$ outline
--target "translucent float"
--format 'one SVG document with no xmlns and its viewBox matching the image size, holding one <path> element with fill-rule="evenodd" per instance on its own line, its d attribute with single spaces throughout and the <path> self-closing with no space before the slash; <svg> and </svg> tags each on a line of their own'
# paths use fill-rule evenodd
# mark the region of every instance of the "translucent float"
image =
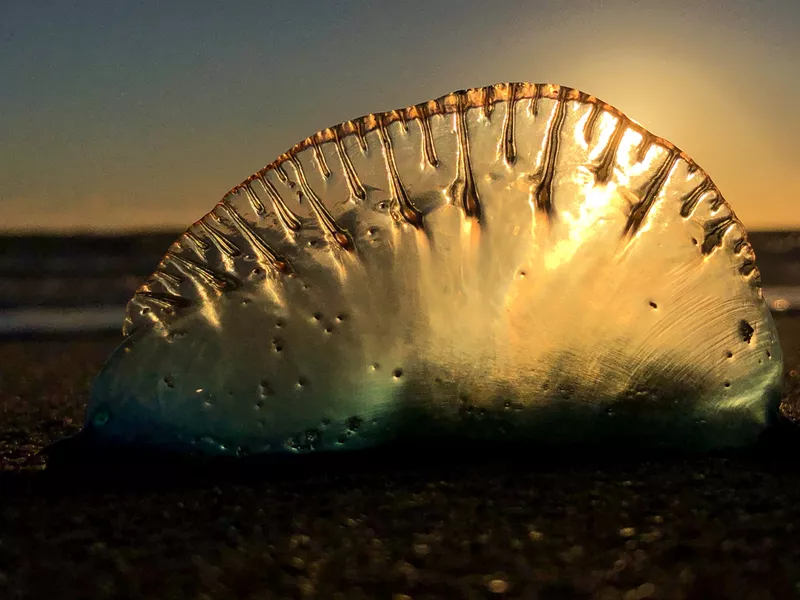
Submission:
<svg viewBox="0 0 800 600">
<path fill-rule="evenodd" d="M 102 445 L 139 445 L 183 453 L 230 456 L 360 449 L 396 441 L 448 439 L 586 444 L 625 443 L 701 450 L 741 446 L 753 442 L 778 411 L 783 358 L 773 321 L 762 297 L 758 270 L 745 230 L 708 175 L 684 153 L 593 96 L 552 84 L 510 83 L 456 92 L 412 107 L 362 117 L 315 133 L 231 190 L 216 207 L 178 238 L 128 305 L 123 340 L 95 380 L 83 433 Z"/>
</svg>

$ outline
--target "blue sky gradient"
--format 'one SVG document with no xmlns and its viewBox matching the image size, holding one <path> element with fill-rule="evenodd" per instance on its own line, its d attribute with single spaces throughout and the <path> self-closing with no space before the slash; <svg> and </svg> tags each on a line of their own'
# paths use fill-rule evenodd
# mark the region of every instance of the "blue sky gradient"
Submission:
<svg viewBox="0 0 800 600">
<path fill-rule="evenodd" d="M 800 228 L 800 40 L 800 3 L 795 0 L 728 0 L 507 2 L 366 1 L 226 2 L 205 0 L 162 2 L 40 2 L 5 0 L 0 5 L 0 202 L 4 213 L 0 230 L 107 230 L 184 227 L 207 212 L 232 186 L 314 131 L 363 114 L 400 107 L 464 88 L 511 80 L 560 83 L 597 95 L 691 155 L 713 178 L 748 228 Z"/>
</svg>

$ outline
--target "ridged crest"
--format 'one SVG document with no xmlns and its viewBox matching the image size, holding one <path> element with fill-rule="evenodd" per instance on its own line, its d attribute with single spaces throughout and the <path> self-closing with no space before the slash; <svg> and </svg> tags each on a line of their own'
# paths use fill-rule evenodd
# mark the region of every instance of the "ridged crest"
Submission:
<svg viewBox="0 0 800 600">
<path fill-rule="evenodd" d="M 227 454 L 359 448 L 422 431 L 481 438 L 581 441 L 611 437 L 641 438 L 657 444 L 715 447 L 747 443 L 763 428 L 777 398 L 782 362 L 776 331 L 761 293 L 754 255 L 743 227 L 706 173 L 674 145 L 653 135 L 609 105 L 579 91 L 550 84 L 511 83 L 461 91 L 401 110 L 369 115 L 317 132 L 231 190 L 211 212 L 191 226 L 174 244 L 128 306 L 124 341 L 97 379 L 86 425 L 106 440 L 131 439 L 180 450 Z"/>
</svg>

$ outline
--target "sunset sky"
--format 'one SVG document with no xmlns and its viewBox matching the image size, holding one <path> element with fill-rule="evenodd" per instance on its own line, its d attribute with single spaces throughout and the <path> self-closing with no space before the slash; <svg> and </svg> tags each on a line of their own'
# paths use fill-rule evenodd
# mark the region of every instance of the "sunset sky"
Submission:
<svg viewBox="0 0 800 600">
<path fill-rule="evenodd" d="M 710 174 L 748 229 L 800 228 L 800 8 L 799 0 L 649 0 L 471 1 L 401 0 L 257 2 L 238 1 L 114 1 L 34 2 L 30 0 L 1 0 L 0 11 L 0 230 L 101 230 L 182 228 L 209 211 L 227 190 L 295 143 L 317 130 L 363 114 L 405 106 L 459 89 L 506 81 L 552 82 L 578 88 L 600 97 L 687 152 Z"/>
</svg>

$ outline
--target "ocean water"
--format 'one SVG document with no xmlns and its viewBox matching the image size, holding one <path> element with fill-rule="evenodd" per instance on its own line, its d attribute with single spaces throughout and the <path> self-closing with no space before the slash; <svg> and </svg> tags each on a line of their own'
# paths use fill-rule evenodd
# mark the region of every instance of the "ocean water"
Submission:
<svg viewBox="0 0 800 600">
<path fill-rule="evenodd" d="M 151 273 L 166 250 L 179 233 L 173 231 L 115 236 L 86 235 L 82 236 L 0 236 L 0 336 L 90 333 L 121 331 L 126 303 L 140 283 Z M 800 313 L 800 231 L 751 232 L 750 237 L 757 254 L 757 263 L 762 275 L 765 299 L 775 313 Z"/>
</svg>

